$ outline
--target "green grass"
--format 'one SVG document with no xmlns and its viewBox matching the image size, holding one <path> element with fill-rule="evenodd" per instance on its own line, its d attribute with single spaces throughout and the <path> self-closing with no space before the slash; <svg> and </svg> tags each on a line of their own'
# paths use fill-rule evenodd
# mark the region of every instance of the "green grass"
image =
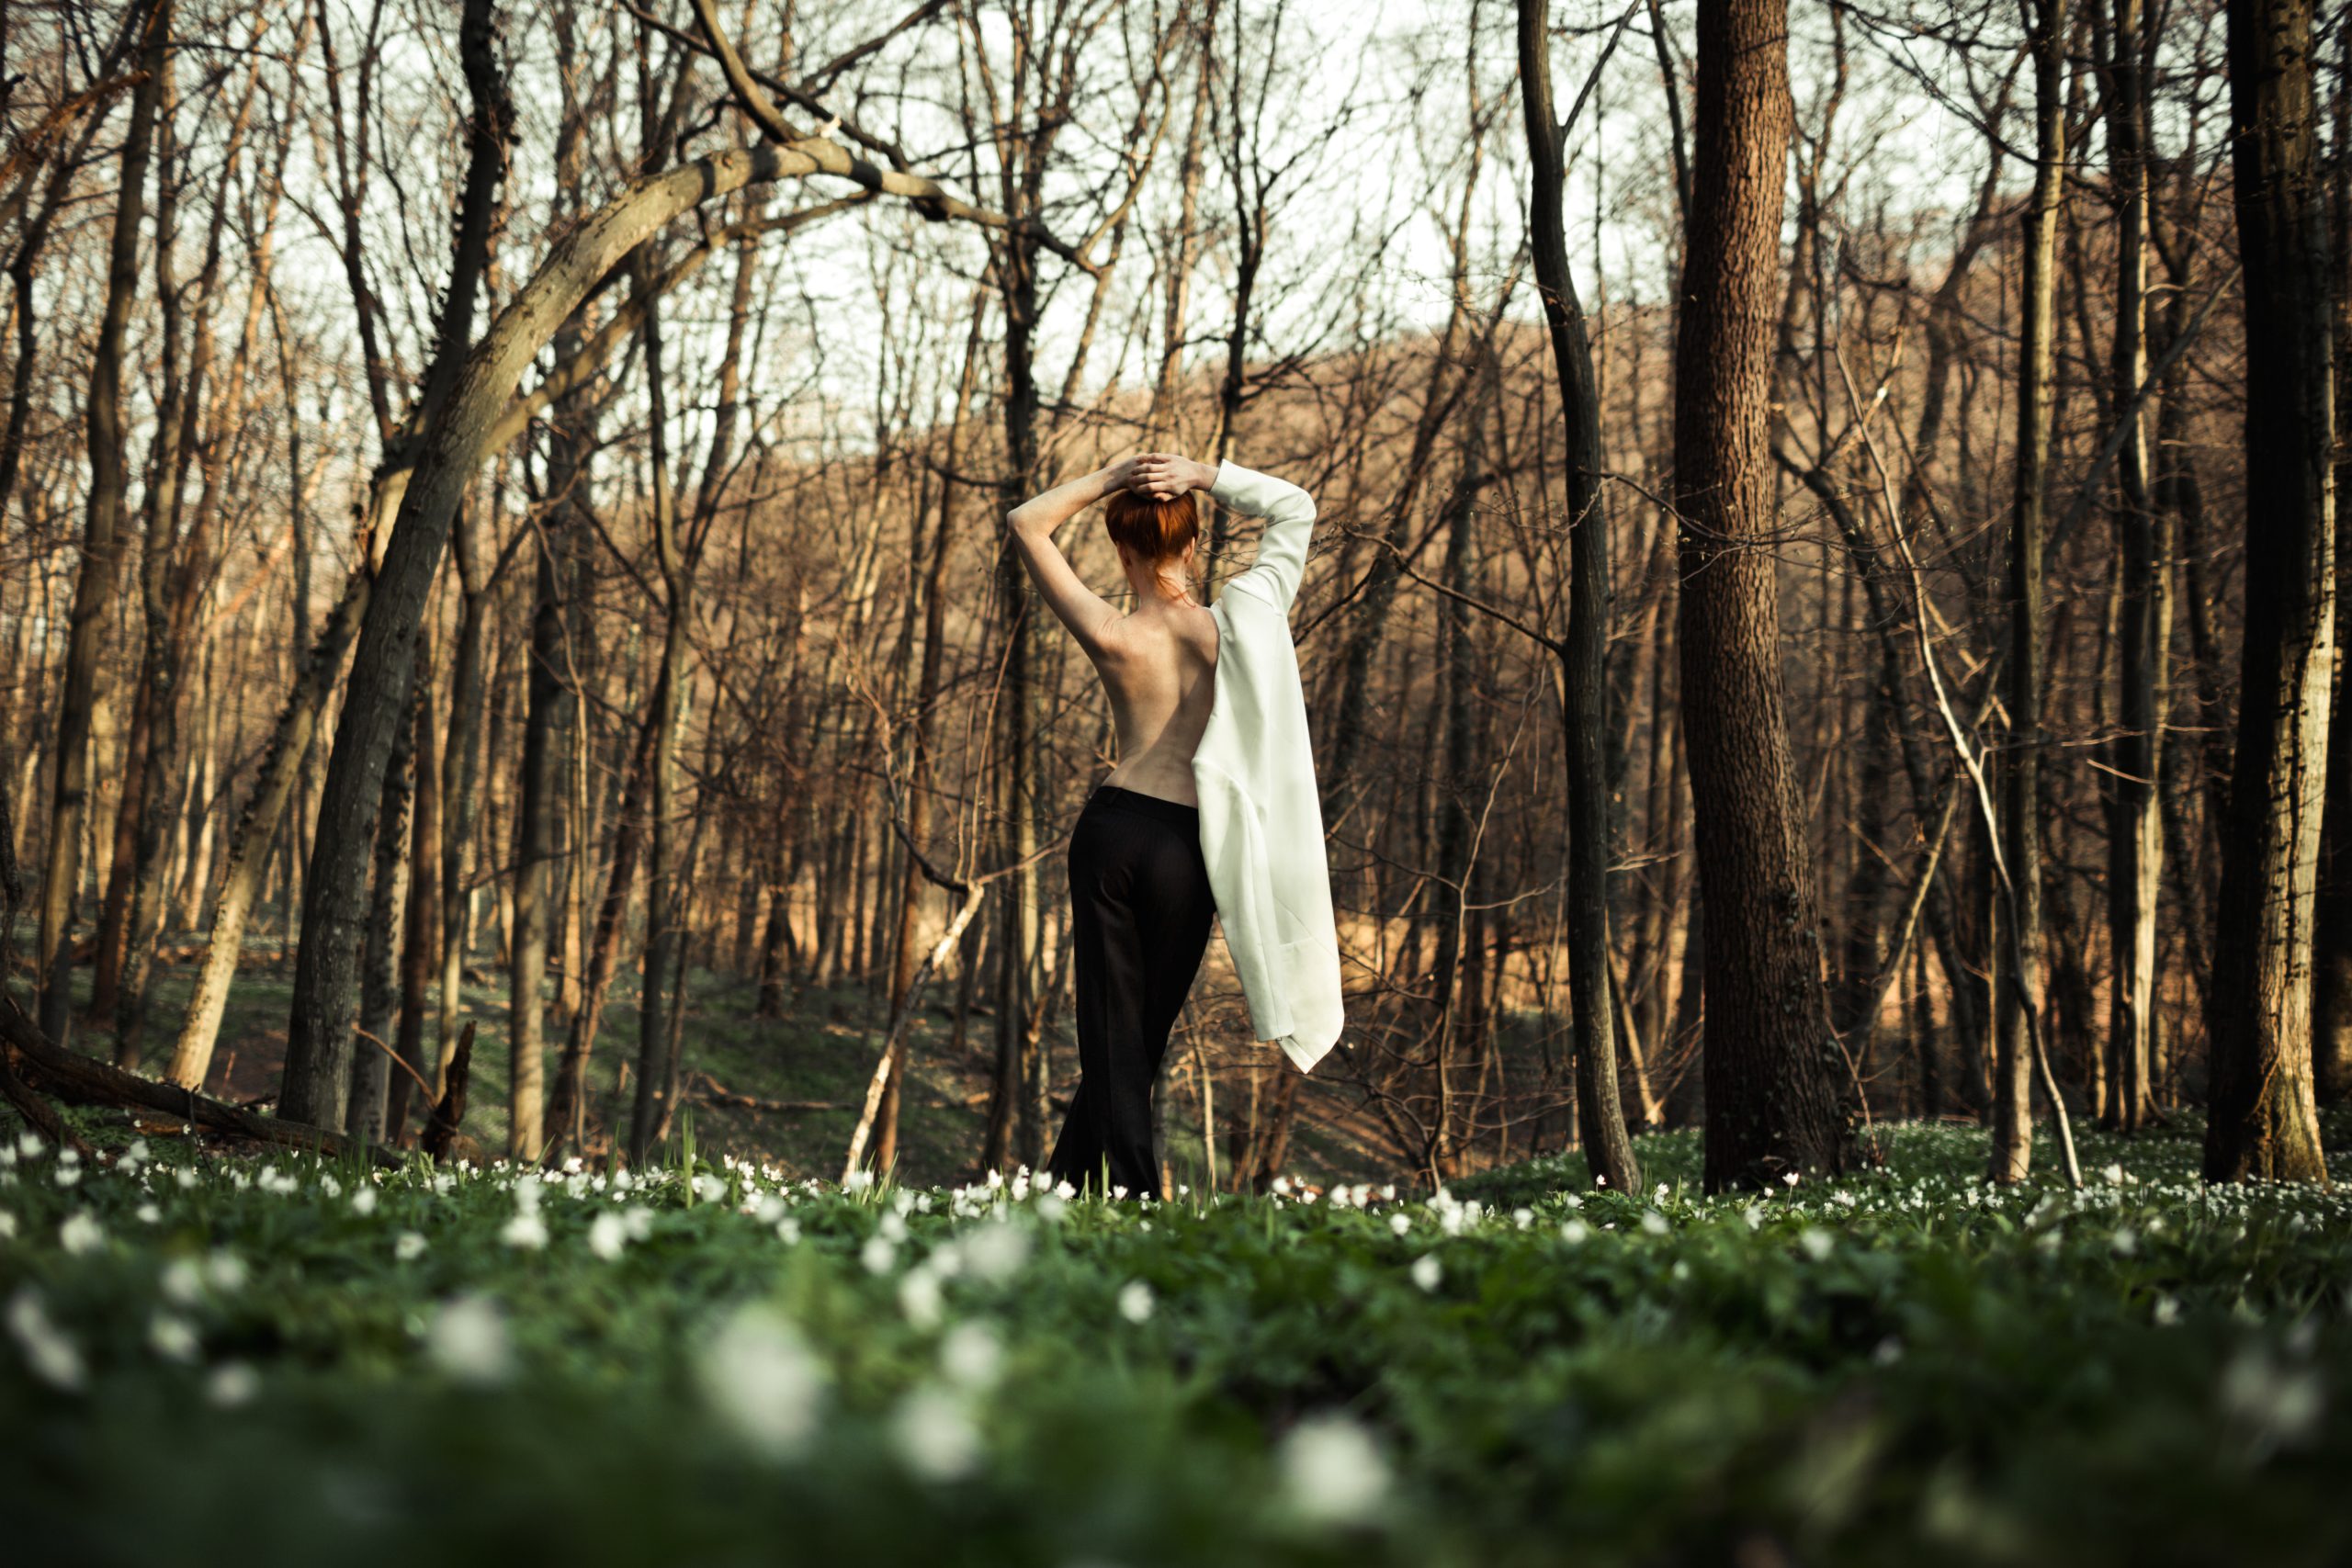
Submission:
<svg viewBox="0 0 2352 1568">
<path fill-rule="evenodd" d="M 1426 1201 L 1362 1190 L 1134 1207 L 980 1189 L 836 1188 L 729 1158 L 642 1172 L 622 1191 L 589 1172 L 522 1186 L 511 1168 L 367 1175 L 352 1165 L 225 1156 L 95 1122 L 90 1135 L 141 1156 L 73 1163 L 19 1151 L 0 1168 L 0 1501 L 18 1562 L 815 1562 L 1091 1564 L 1362 1563 L 1503 1568 L 1550 1563 L 2334 1563 L 2352 1551 L 2341 1486 L 2352 1461 L 2352 1200 L 2306 1187 L 2206 1190 L 2194 1179 L 2196 1127 L 2132 1141 L 2086 1134 L 2084 1192 L 2039 1178 L 2015 1190 L 1982 1185 L 1983 1134 L 1950 1126 L 1888 1128 L 1888 1168 L 1756 1199 L 1698 1197 L 1689 1134 L 1641 1138 L 1645 1192 L 1596 1192 L 1573 1155 L 1485 1173 Z"/>
</svg>

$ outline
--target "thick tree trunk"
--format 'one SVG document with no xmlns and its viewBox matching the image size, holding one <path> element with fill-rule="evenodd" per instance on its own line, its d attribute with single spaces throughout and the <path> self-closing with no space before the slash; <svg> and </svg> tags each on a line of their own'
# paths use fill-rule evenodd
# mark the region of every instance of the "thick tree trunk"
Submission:
<svg viewBox="0 0 2352 1568">
<path fill-rule="evenodd" d="M 1792 110 L 1787 73 L 1785 0 L 1724 0 L 1700 9 L 1692 187 L 1675 373 L 1676 499 L 1681 514 L 1680 676 L 1701 882 L 1705 904 L 1705 1186 L 1710 1192 L 1775 1182 L 1784 1172 L 1842 1170 L 1848 1144 L 1837 1089 L 1847 1070 L 1826 1013 L 1812 852 L 1797 797 L 1786 728 L 1767 441 L 1775 290 Z"/>
<path fill-rule="evenodd" d="M 2311 0 L 2230 0 L 2228 17 L 2234 194 L 2246 312 L 2245 630 L 2236 750 L 2222 837 L 2222 885 L 2214 914 L 2213 976 L 2206 1010 L 2213 1074 L 2203 1171 L 2209 1180 L 2325 1179 L 2312 1081 L 2311 998 L 2312 931 L 2335 635 L 2333 372 L 2323 192 L 2316 150 Z"/>
<path fill-rule="evenodd" d="M 2313 1044 L 2316 1096 L 2323 1104 L 2352 1099 L 2352 702 L 2332 701 L 2326 794 L 2314 931 Z M 2340 500 L 2352 486 L 2352 27 L 2337 26 L 2340 56 L 2332 107 L 2332 210 L 2330 273 L 2334 287 L 2335 493 Z M 2335 636 L 2339 660 L 2352 649 L 2352 596 L 2345 581 L 2352 575 L 2352 530 L 2338 525 L 2335 542 L 2337 588 Z"/>
</svg>

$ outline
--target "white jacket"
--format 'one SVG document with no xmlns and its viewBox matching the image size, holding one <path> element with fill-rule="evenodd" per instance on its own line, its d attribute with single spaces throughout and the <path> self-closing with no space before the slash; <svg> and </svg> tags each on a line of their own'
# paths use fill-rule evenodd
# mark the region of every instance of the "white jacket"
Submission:
<svg viewBox="0 0 2352 1568">
<path fill-rule="evenodd" d="M 1211 609 L 1219 631 L 1212 710 L 1193 761 L 1199 807 L 1201 843 L 1224 937 L 1242 988 L 1256 1039 L 1275 1042 L 1302 1072 L 1311 1071 L 1342 1032 L 1342 983 L 1324 834 L 1303 686 L 1288 619 L 1307 556 L 1316 512 L 1311 499 L 1299 486 L 1223 461 L 1209 493 L 1235 511 L 1268 519 L 1253 565 L 1227 581 Z"/>
</svg>

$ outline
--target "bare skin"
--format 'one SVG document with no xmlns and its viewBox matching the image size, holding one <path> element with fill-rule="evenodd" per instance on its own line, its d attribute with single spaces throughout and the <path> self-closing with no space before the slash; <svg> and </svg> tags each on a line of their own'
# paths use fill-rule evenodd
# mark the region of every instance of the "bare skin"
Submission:
<svg viewBox="0 0 2352 1568">
<path fill-rule="evenodd" d="M 1128 488 L 1160 500 L 1212 486 L 1216 467 L 1172 454 L 1146 453 L 1068 481 L 1023 502 L 1006 516 L 1015 545 L 1041 595 L 1087 653 L 1110 695 L 1122 759 L 1102 783 L 1187 805 L 1198 804 L 1191 765 L 1212 707 L 1218 638 L 1215 617 L 1190 589 L 1195 549 L 1154 562 L 1120 547 L 1121 565 L 1136 601 L 1124 614 L 1083 583 L 1054 541 L 1053 533 L 1076 514 L 1116 491 Z"/>
</svg>

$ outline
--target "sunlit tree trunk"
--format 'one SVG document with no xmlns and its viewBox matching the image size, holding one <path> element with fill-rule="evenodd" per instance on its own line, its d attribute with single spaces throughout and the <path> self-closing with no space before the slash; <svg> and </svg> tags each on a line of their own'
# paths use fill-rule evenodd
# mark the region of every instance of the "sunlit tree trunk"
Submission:
<svg viewBox="0 0 2352 1568">
<path fill-rule="evenodd" d="M 52 1043 L 63 1045 L 70 1039 L 74 911 L 82 874 L 81 856 L 91 780 L 91 731 L 106 618 L 124 547 L 123 524 L 129 481 L 123 403 L 123 338 L 137 292 L 139 243 L 159 98 L 163 93 L 172 24 L 172 0 L 156 0 L 145 21 L 141 82 L 134 90 L 119 166 L 105 302 L 94 348 L 85 417 L 85 443 L 90 476 L 82 557 L 71 612 L 62 689 L 56 715 L 54 785 L 36 959 L 38 1023 Z"/>
<path fill-rule="evenodd" d="M 2245 628 L 2236 745 L 2224 823 L 2207 1019 L 2213 1072 L 2203 1169 L 2208 1180 L 2325 1179 L 2312 1078 L 2311 998 L 2312 928 L 2328 736 L 2335 627 L 2333 365 L 2323 187 L 2316 156 L 2311 0 L 2232 0 L 2228 7 L 2233 197 L 2245 276 L 2246 359 Z"/>
</svg>

